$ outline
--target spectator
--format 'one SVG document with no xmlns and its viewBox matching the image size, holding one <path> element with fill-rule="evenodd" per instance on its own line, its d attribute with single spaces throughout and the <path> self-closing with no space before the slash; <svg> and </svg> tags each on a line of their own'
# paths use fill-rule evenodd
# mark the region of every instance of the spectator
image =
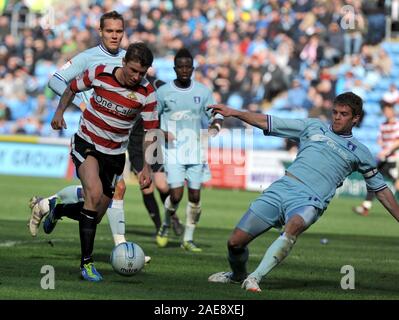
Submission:
<svg viewBox="0 0 399 320">
<path fill-rule="evenodd" d="M 0 121 L 7 121 L 11 120 L 11 112 L 9 108 L 4 102 L 0 101 Z"/>
<path fill-rule="evenodd" d="M 385 103 L 394 105 L 398 103 L 399 103 L 399 91 L 397 87 L 394 83 L 392 83 L 389 88 L 389 90 L 383 93 L 382 99 L 382 103 Z"/>
<path fill-rule="evenodd" d="M 384 39 L 385 35 L 385 13 L 384 2 L 387 3 L 387 1 L 375 0 L 368 0 L 362 2 L 362 8 L 363 12 L 367 17 L 368 31 L 367 29 L 366 39 L 367 43 L 374 45 L 378 44 L 380 42 Z"/>
<path fill-rule="evenodd" d="M 343 55 L 344 49 L 344 45 L 343 34 L 342 30 L 336 22 L 332 22 L 328 27 L 328 32 L 326 38 L 326 43 L 324 55 L 328 66 L 332 66 L 340 62 Z"/>
<path fill-rule="evenodd" d="M 225 102 L 230 99 L 243 108 L 253 102 L 259 105 L 273 105 L 276 97 L 286 98 L 283 94 L 288 88 L 292 99 L 295 95 L 291 90 L 290 80 L 296 78 L 301 82 L 301 96 L 322 95 L 323 100 L 328 101 L 337 80 L 337 88 L 350 87 L 358 78 L 363 80 L 364 89 L 370 90 L 377 81 L 380 73 L 384 76 L 389 76 L 392 69 L 392 61 L 387 53 L 361 44 L 379 41 L 385 29 L 375 16 L 381 13 L 380 1 L 374 0 L 361 2 L 357 0 L 304 0 L 238 1 L 139 1 L 108 0 L 92 2 L 88 7 L 77 2 L 52 4 L 56 13 L 53 28 L 43 28 L 38 24 L 32 28 L 24 26 L 15 34 L 10 34 L 10 11 L 0 17 L 0 87 L 11 111 L 11 117 L 26 117 L 32 115 L 41 121 L 52 109 L 54 97 L 48 95 L 48 103 L 40 102 L 38 110 L 32 104 L 39 94 L 46 93 L 45 84 L 53 71 L 60 67 L 60 61 L 66 61 L 77 52 L 96 45 L 99 40 L 96 33 L 99 18 L 105 11 L 119 10 L 127 20 L 126 35 L 122 42 L 122 47 L 134 41 L 146 41 L 154 51 L 157 58 L 154 64 L 157 77 L 168 82 L 173 76 L 170 57 L 183 46 L 189 47 L 198 63 L 195 78 L 214 90 L 215 99 Z M 347 4 L 355 7 L 355 29 L 345 30 L 341 27 L 349 16 L 342 19 L 342 8 Z M 342 67 L 338 67 L 346 47 L 347 54 L 354 56 Z M 328 67 L 335 76 L 325 80 L 321 70 Z M 312 107 L 312 99 L 307 97 L 304 102 L 293 101 L 307 108 Z M 20 21 L 25 21 L 29 8 L 24 6 Z M 361 56 L 357 54 L 361 47 Z M 352 74 L 346 78 L 349 70 Z"/>
<path fill-rule="evenodd" d="M 361 46 L 363 42 L 363 37 L 367 30 L 366 21 L 364 17 L 360 11 L 356 11 L 352 9 L 346 11 L 344 16 L 342 19 L 341 26 L 343 25 L 345 26 L 344 31 L 344 49 L 345 55 L 350 56 L 353 54 L 357 54 L 360 52 Z"/>
<path fill-rule="evenodd" d="M 381 70 L 382 75 L 385 76 L 390 76 L 392 71 L 392 60 L 385 50 L 381 48 L 380 48 L 375 56 L 372 60 L 372 63 Z"/>
<path fill-rule="evenodd" d="M 292 87 L 288 90 L 288 94 L 286 102 L 285 109 L 291 110 L 300 109 L 304 109 L 305 107 L 305 102 L 307 98 L 307 92 L 298 78 L 295 78 L 292 82 Z"/>
<path fill-rule="evenodd" d="M 282 70 L 277 64 L 277 60 L 274 54 L 269 54 L 269 62 L 264 73 L 263 80 L 266 86 L 265 91 L 265 96 L 264 98 L 268 101 L 270 101 L 280 93 L 288 88 L 288 83 L 287 79 Z"/>
</svg>

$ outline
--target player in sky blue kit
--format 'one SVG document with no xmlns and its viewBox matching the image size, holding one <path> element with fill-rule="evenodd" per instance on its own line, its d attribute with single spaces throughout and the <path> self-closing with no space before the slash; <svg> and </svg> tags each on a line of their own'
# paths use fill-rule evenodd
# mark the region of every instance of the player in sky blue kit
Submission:
<svg viewBox="0 0 399 320">
<path fill-rule="evenodd" d="M 100 31 L 101 43 L 97 46 L 86 50 L 75 56 L 53 75 L 49 82 L 49 87 L 59 95 L 61 96 L 67 87 L 68 83 L 87 69 L 100 64 L 105 64 L 109 66 L 122 66 L 122 60 L 125 55 L 126 51 L 120 47 L 124 32 L 124 20 L 122 15 L 115 11 L 104 13 L 100 20 Z M 84 200 L 84 196 L 82 186 L 78 185 L 73 185 L 65 188 L 50 197 L 42 198 L 35 196 L 30 200 L 30 206 L 32 211 L 28 226 L 32 236 L 36 236 L 38 232 L 38 228 L 43 217 L 49 213 L 49 206 L 48 201 L 55 197 L 63 203 L 73 203 Z M 123 198 L 124 198 L 126 187 L 124 180 L 121 175 L 118 181 L 113 199 L 107 211 L 107 215 L 115 245 L 125 242 L 125 219 Z M 92 90 L 77 93 L 72 103 L 83 111 L 89 103 L 92 92 Z M 150 216 L 154 214 L 158 206 L 152 192 L 142 191 L 144 202 L 147 209 L 150 208 L 149 212 Z M 138 121 L 139 125 L 135 125 L 133 130 L 142 131 L 139 136 L 143 136 L 142 122 Z M 160 192 L 162 197 L 166 198 L 168 192 Z M 142 145 L 142 141 L 133 141 Z M 151 257 L 145 257 L 148 263 Z"/>
<path fill-rule="evenodd" d="M 352 136 L 352 129 L 358 122 L 362 114 L 362 99 L 350 91 L 337 96 L 334 101 L 332 122 L 330 126 L 317 119 L 284 119 L 262 114 L 238 111 L 223 105 L 211 106 L 213 113 L 219 113 L 226 117 L 232 116 L 264 130 L 264 134 L 297 140 L 300 144 L 296 160 L 287 168 L 285 176 L 273 183 L 252 203 L 237 225 L 228 241 L 228 259 L 232 272 L 221 272 L 211 275 L 208 281 L 221 283 L 242 282 L 242 288 L 248 291 L 257 292 L 261 291 L 259 284 L 263 276 L 265 276 L 287 256 L 294 245 L 298 236 L 320 218 L 334 195 L 337 189 L 352 172 L 357 171 L 363 175 L 369 191 L 375 192 L 377 198 L 397 221 L 399 221 L 399 207 L 392 193 L 377 170 L 375 161 L 369 149 Z M 254 238 L 274 227 L 278 228 L 285 224 L 285 230 L 270 246 L 255 271 L 248 275 L 246 268 L 249 253 L 247 246 Z"/>
<path fill-rule="evenodd" d="M 161 123 L 161 129 L 168 133 L 165 151 L 165 168 L 170 189 L 170 195 L 165 202 L 165 215 L 164 222 L 157 236 L 156 240 L 159 247 L 165 247 L 168 242 L 168 231 L 170 224 L 170 216 L 175 213 L 182 198 L 186 179 L 188 183 L 188 202 L 186 210 L 186 222 L 182 244 L 182 248 L 188 251 L 195 252 L 203 251 L 193 242 L 193 233 L 201 215 L 200 192 L 201 185 L 204 180 L 205 170 L 207 166 L 202 154 L 201 141 L 201 119 L 205 116 L 211 120 L 211 112 L 206 110 L 208 106 L 215 103 L 211 91 L 202 84 L 191 79 L 194 68 L 192 54 L 184 48 L 178 51 L 174 58 L 174 69 L 176 73 L 176 79 L 164 85 L 157 90 L 158 107 L 157 108 Z M 214 137 L 221 128 L 223 118 L 219 115 L 209 126 L 209 134 Z"/>
</svg>

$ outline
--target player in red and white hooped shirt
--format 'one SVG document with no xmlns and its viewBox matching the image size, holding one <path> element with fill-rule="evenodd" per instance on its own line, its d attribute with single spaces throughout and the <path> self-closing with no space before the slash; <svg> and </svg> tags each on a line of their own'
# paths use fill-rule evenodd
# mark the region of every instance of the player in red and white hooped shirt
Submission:
<svg viewBox="0 0 399 320">
<path fill-rule="evenodd" d="M 158 116 L 156 110 L 156 99 L 155 90 L 144 77 L 153 60 L 153 55 L 146 45 L 142 43 L 135 43 L 128 46 L 122 67 L 100 65 L 86 70 L 81 77 L 74 79 L 62 95 L 57 109 L 51 123 L 53 129 L 67 128 L 63 116 L 65 110 L 70 104 L 76 93 L 93 88 L 94 92 L 90 100 L 90 104 L 82 114 L 78 131 L 72 138 L 71 156 L 77 169 L 78 176 L 81 181 L 85 195 L 84 204 L 62 204 L 50 203 L 50 211 L 43 224 L 46 233 L 51 233 L 57 222 L 63 215 L 79 221 L 79 226 L 81 246 L 81 274 L 84 279 L 90 281 L 99 281 L 103 278 L 94 267 L 92 255 L 97 223 L 101 221 L 113 196 L 116 179 L 123 171 L 125 163 L 125 155 L 130 131 L 139 113 L 141 113 L 145 130 L 159 128 Z M 150 166 L 144 157 L 144 167 L 139 181 L 141 188 L 147 188 L 151 182 L 150 173 Z M 151 142 L 144 139 L 143 155 Z"/>
<path fill-rule="evenodd" d="M 139 113 L 141 113 L 145 130 L 153 129 L 158 127 L 158 118 L 155 110 L 156 102 L 155 91 L 146 79 L 142 80 L 140 85 L 133 91 L 130 87 L 124 87 L 118 80 L 114 73 L 121 69 L 120 67 L 100 65 L 94 68 L 86 70 L 81 78 L 71 81 L 70 87 L 71 91 L 75 93 L 93 88 L 94 90 L 89 104 L 83 113 L 81 118 L 77 135 L 96 146 L 96 150 L 106 154 L 119 154 L 124 153 L 127 147 L 130 130 L 133 126 Z M 129 79 L 130 83 L 135 80 Z"/>
</svg>

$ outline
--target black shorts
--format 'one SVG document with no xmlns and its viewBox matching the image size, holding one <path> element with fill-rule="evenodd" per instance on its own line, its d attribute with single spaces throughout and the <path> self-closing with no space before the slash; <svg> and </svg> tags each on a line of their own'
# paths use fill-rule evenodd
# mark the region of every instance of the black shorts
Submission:
<svg viewBox="0 0 399 320">
<path fill-rule="evenodd" d="M 115 185 L 117 181 L 117 177 L 122 175 L 126 159 L 125 154 L 113 155 L 105 154 L 100 152 L 96 150 L 94 145 L 89 143 L 76 134 L 72 137 L 71 148 L 71 156 L 76 168 L 76 172 L 79 178 L 78 169 L 87 157 L 88 155 L 92 156 L 97 159 L 99 166 L 99 173 L 100 179 L 102 183 L 103 188 L 103 192 L 108 198 L 113 198 L 114 193 L 115 189 Z"/>
<path fill-rule="evenodd" d="M 129 137 L 129 141 L 127 149 L 128 151 L 130 164 L 130 170 L 136 174 L 143 170 L 143 149 L 144 129 L 141 121 L 135 125 L 132 130 Z M 151 165 L 152 172 L 163 172 L 164 168 L 163 163 L 156 163 Z M 156 154 L 153 155 L 156 156 Z"/>
</svg>

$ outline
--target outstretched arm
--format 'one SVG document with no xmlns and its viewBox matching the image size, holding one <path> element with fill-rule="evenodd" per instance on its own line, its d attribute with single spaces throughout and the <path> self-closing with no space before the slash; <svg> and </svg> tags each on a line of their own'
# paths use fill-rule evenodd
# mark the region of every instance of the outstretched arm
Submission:
<svg viewBox="0 0 399 320">
<path fill-rule="evenodd" d="M 249 112 L 236 110 L 229 107 L 223 104 L 219 104 L 215 105 L 212 105 L 207 108 L 212 110 L 212 114 L 215 115 L 217 112 L 225 117 L 234 117 L 239 119 L 251 125 L 264 130 L 268 130 L 267 118 L 264 114 L 260 113 Z"/>
<path fill-rule="evenodd" d="M 389 188 L 386 188 L 382 190 L 375 193 L 377 198 L 389 212 L 399 223 L 399 206 L 397 202 L 396 201 L 394 196 Z"/>
</svg>

